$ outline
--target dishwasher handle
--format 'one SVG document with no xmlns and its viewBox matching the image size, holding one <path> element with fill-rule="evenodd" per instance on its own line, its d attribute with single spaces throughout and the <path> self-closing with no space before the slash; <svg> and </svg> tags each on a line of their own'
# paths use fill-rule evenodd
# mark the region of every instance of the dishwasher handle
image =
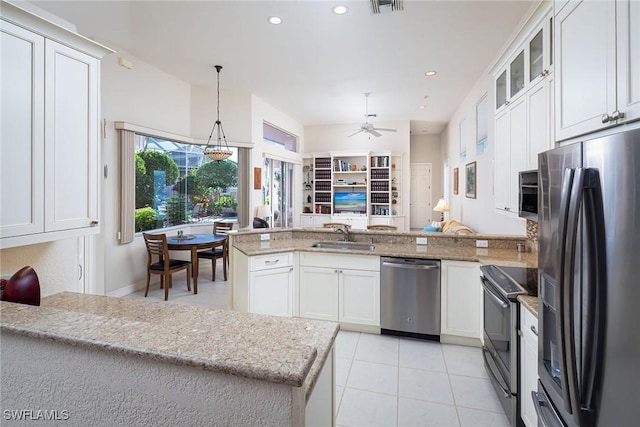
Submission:
<svg viewBox="0 0 640 427">
<path fill-rule="evenodd" d="M 440 269 L 440 266 L 436 265 L 426 264 L 402 264 L 390 262 L 383 262 L 381 266 L 397 268 L 412 269 L 418 269 L 427 270 Z"/>
</svg>

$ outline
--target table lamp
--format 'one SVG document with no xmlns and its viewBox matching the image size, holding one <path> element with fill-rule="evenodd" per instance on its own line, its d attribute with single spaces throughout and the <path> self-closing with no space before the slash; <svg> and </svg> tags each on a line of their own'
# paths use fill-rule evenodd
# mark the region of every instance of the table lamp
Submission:
<svg viewBox="0 0 640 427">
<path fill-rule="evenodd" d="M 441 213 L 441 215 L 440 222 L 444 221 L 444 212 L 449 212 L 450 208 L 446 202 L 444 198 L 440 198 L 436 206 L 433 210 Z"/>
<path fill-rule="evenodd" d="M 267 205 L 261 205 L 257 207 L 256 212 L 256 217 L 258 217 L 266 220 L 267 217 L 270 216 L 271 210 L 270 212 L 270 207 Z"/>
</svg>

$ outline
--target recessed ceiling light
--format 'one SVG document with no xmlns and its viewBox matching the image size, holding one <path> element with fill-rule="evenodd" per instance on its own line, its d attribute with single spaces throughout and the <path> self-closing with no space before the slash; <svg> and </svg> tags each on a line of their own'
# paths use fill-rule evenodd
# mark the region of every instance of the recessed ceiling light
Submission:
<svg viewBox="0 0 640 427">
<path fill-rule="evenodd" d="M 431 70 L 426 72 L 425 71 L 425 76 L 433 76 L 437 74 L 437 71 Z"/>
<path fill-rule="evenodd" d="M 347 13 L 348 9 L 347 7 L 342 5 L 339 5 L 332 8 L 333 13 L 340 15 Z"/>
<path fill-rule="evenodd" d="M 419 104 L 418 109 L 424 109 L 427 107 L 424 105 L 420 105 Z"/>
<path fill-rule="evenodd" d="M 276 16 L 273 16 L 268 18 L 268 22 L 274 25 L 278 25 L 282 23 L 282 19 Z"/>
</svg>

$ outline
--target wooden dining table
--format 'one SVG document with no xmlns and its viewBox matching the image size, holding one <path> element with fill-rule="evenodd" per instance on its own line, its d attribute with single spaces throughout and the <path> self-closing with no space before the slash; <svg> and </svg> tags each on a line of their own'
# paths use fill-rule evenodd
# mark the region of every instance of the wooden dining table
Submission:
<svg viewBox="0 0 640 427">
<path fill-rule="evenodd" d="M 223 262 L 227 263 L 227 251 L 224 250 L 229 237 L 225 234 L 187 234 L 180 236 L 167 236 L 167 244 L 169 250 L 191 250 L 192 274 L 194 285 L 194 294 L 197 294 L 197 281 L 199 270 L 199 259 L 197 254 L 198 250 L 207 249 L 212 249 L 219 247 L 223 247 Z"/>
</svg>

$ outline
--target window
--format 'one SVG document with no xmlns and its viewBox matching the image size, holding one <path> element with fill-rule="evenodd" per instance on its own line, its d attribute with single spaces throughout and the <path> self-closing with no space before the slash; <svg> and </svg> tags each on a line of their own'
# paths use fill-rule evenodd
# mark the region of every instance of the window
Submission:
<svg viewBox="0 0 640 427">
<path fill-rule="evenodd" d="M 134 142 L 135 148 L 135 231 L 140 232 L 194 222 L 209 221 L 222 217 L 237 217 L 238 195 L 238 148 L 230 147 L 234 154 L 227 160 L 216 162 L 203 155 L 203 146 L 136 134 Z"/>
<path fill-rule="evenodd" d="M 289 228 L 293 227 L 293 164 L 275 159 L 265 158 L 263 164 L 263 204 L 270 208 L 270 217 L 266 218 L 271 227 L 276 227 Z"/>
</svg>

